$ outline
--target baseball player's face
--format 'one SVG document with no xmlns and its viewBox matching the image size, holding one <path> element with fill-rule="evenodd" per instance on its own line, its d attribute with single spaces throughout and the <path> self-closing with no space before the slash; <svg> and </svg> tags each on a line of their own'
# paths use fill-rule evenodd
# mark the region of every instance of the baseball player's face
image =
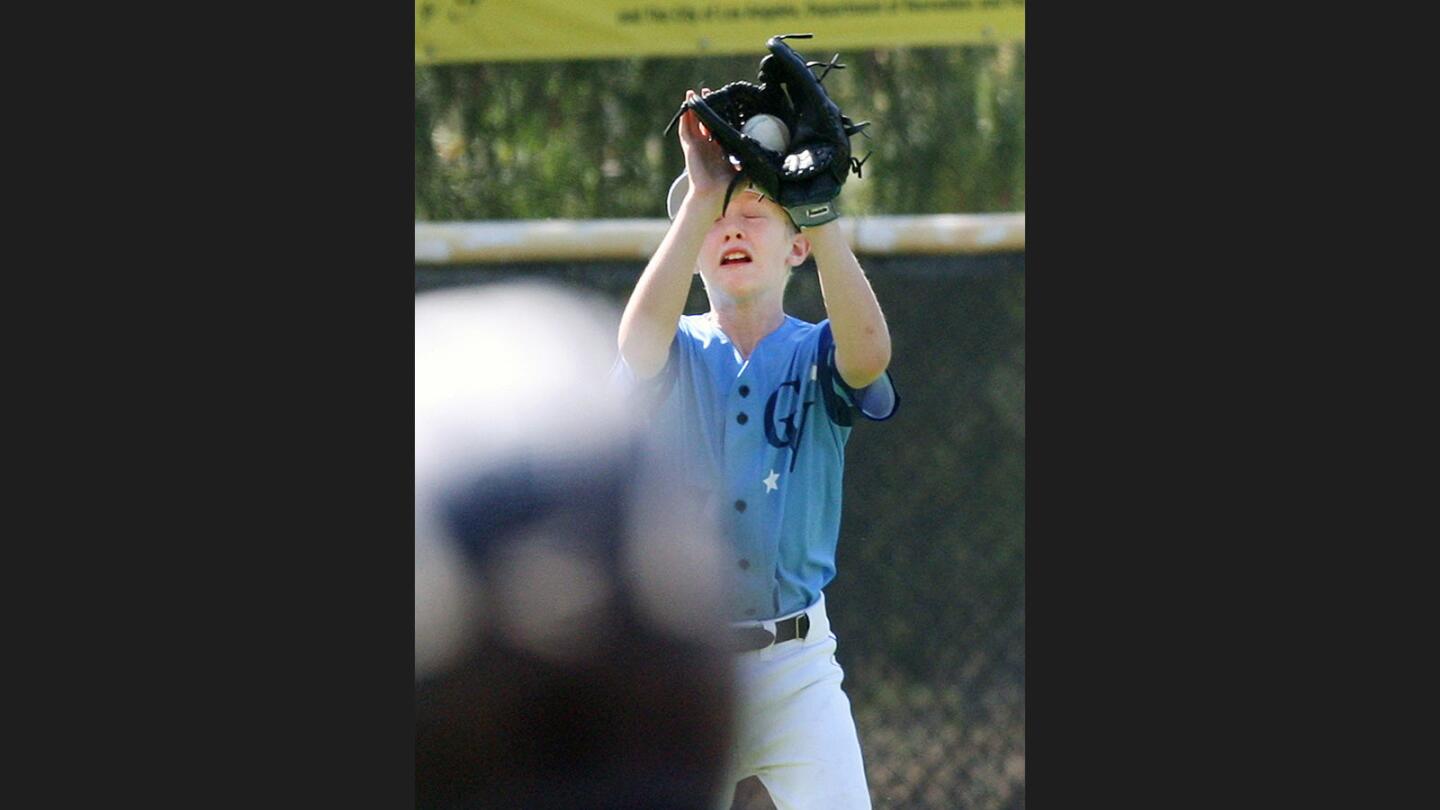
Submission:
<svg viewBox="0 0 1440 810">
<path fill-rule="evenodd" d="M 699 269 L 708 289 L 722 291 L 735 298 L 747 298 L 759 293 L 783 290 L 791 268 L 803 262 L 809 253 L 809 240 L 794 231 L 783 208 L 774 202 L 752 191 L 738 192 L 732 199 L 728 208 L 710 229 L 700 250 Z"/>
</svg>

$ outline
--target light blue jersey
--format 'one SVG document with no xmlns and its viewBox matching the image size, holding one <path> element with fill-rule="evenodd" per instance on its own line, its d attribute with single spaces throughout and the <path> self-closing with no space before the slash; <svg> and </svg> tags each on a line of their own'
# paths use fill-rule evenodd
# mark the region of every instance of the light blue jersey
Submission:
<svg viewBox="0 0 1440 810">
<path fill-rule="evenodd" d="M 744 359 L 709 315 L 682 316 L 665 368 L 640 388 L 642 406 L 649 410 L 653 430 L 666 449 L 666 475 L 689 488 L 732 541 L 736 581 L 733 620 L 771 619 L 813 606 L 835 574 L 835 552 L 840 528 L 844 451 L 855 412 L 876 421 L 891 418 L 900 402 L 888 372 L 865 389 L 851 390 L 836 371 L 829 321 L 813 324 L 789 316 Z"/>
</svg>

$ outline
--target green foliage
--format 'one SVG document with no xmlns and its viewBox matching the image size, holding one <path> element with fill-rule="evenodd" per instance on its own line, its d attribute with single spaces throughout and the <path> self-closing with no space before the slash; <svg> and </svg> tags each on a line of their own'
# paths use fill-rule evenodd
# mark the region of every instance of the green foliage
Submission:
<svg viewBox="0 0 1440 810">
<path fill-rule="evenodd" d="M 415 66 L 415 203 L 417 220 L 436 221 L 502 219 L 664 217 L 664 193 L 684 165 L 676 134 L 661 134 L 688 89 L 717 88 L 732 80 L 754 80 L 762 47 L 752 56 Z M 846 212 L 883 214 L 1017 211 L 1024 209 L 1024 44 L 922 48 L 841 53 L 847 69 L 830 72 L 825 84 L 837 102 L 855 120 L 872 120 L 871 140 L 857 135 L 853 143 L 857 158 L 873 150 L 860 179 L 852 176 L 840 201 Z M 819 43 L 807 56 L 824 62 L 830 56 Z"/>
</svg>

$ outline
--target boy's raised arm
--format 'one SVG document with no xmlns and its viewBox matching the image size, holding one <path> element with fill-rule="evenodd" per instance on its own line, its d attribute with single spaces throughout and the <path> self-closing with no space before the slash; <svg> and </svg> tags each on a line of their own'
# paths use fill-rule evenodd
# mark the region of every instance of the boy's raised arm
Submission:
<svg viewBox="0 0 1440 810">
<path fill-rule="evenodd" d="M 836 367 L 845 383 L 855 390 L 870 385 L 885 372 L 891 357 L 891 342 L 887 324 L 871 286 L 836 221 L 805 230 L 816 263 L 821 289 L 835 344 Z"/>
<path fill-rule="evenodd" d="M 618 339 L 620 354 L 637 379 L 646 379 L 658 374 L 665 365 L 688 294 L 702 242 L 720 212 L 724 192 L 734 172 L 719 145 L 709 140 L 709 134 L 692 111 L 687 110 L 680 120 L 679 135 L 690 183 L 688 193 L 667 233 L 639 279 L 622 315 Z"/>
</svg>

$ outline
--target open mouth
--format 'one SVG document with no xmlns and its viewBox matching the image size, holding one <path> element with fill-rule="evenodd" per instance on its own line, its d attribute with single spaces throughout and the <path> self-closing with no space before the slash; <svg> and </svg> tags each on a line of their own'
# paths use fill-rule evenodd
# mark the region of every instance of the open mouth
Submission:
<svg viewBox="0 0 1440 810">
<path fill-rule="evenodd" d="M 752 263 L 752 259 L 748 253 L 742 250 L 731 250 L 723 254 L 720 263 L 722 267 L 727 266 Z"/>
</svg>

